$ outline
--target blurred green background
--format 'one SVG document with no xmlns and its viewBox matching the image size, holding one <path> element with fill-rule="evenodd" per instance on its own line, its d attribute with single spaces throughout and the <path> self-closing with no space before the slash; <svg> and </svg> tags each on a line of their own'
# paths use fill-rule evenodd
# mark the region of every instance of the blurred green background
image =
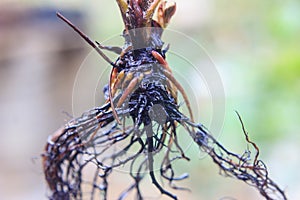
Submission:
<svg viewBox="0 0 300 200">
<path fill-rule="evenodd" d="M 298 171 L 300 167 L 300 133 L 299 129 L 300 115 L 300 1 L 296 0 L 281 1 L 277 0 L 258 1 L 192 0 L 187 1 L 177 0 L 177 11 L 169 27 L 187 35 L 203 46 L 215 64 L 223 83 L 226 103 L 223 129 L 217 138 L 229 149 L 242 153 L 246 147 L 239 123 L 234 111 L 237 110 L 241 114 L 250 136 L 261 148 L 261 158 L 267 164 L 271 176 L 287 193 L 289 199 L 300 199 L 300 175 Z M 121 33 L 123 27 L 118 8 L 114 0 L 97 0 L 86 1 L 72 0 L 58 1 L 2 0 L 0 4 L 0 152 L 0 199 L 46 199 L 47 192 L 42 172 L 40 155 L 49 134 L 50 134 L 70 119 L 67 113 L 74 113 L 74 100 L 73 87 L 79 82 L 75 75 L 90 54 L 91 48 L 84 42 L 68 27 L 55 17 L 55 11 L 61 11 L 92 38 L 98 41 L 106 41 Z M 224 178 L 218 175 L 219 170 L 208 157 L 200 158 L 194 146 L 190 154 L 193 158 L 190 163 L 178 163 L 179 171 L 190 172 L 191 178 L 181 184 L 191 188 L 192 192 L 179 192 L 182 199 L 235 199 L 262 199 L 256 190 L 245 184 L 229 178 Z M 80 101 L 77 106 L 75 115 L 90 107 L 97 99 L 90 102 L 88 89 L 79 91 Z M 94 91 L 101 99 L 101 83 Z M 87 77 L 87 80 L 102 81 L 97 77 Z M 106 64 L 99 59 L 98 67 Z M 118 181 L 126 184 L 129 180 Z M 197 53 L 193 58 L 197 61 Z M 196 84 L 191 88 L 198 88 Z M 200 105 L 203 99 L 199 99 Z"/>
</svg>

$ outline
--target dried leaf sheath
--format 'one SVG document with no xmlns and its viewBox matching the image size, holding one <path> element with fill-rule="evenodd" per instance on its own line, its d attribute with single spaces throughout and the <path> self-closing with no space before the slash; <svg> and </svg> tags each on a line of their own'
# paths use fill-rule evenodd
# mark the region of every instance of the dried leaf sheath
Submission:
<svg viewBox="0 0 300 200">
<path fill-rule="evenodd" d="M 173 77 L 172 72 L 165 59 L 167 48 L 163 50 L 164 42 L 160 39 L 164 29 L 169 22 L 176 9 L 175 3 L 171 4 L 157 0 L 117 0 L 121 12 L 125 27 L 123 35 L 125 43 L 123 48 L 102 46 L 96 42 L 92 41 L 69 21 L 59 14 L 57 15 L 66 22 L 90 44 L 112 67 L 109 84 L 109 92 L 107 101 L 105 105 L 88 111 L 78 118 L 72 120 L 50 137 L 45 147 L 45 152 L 43 156 L 43 164 L 45 177 L 51 191 L 50 199 L 91 199 L 108 198 L 109 183 L 108 179 L 109 175 L 119 168 L 128 169 L 128 175 L 132 180 L 131 186 L 119 192 L 119 199 L 125 199 L 130 192 L 135 191 L 136 199 L 143 199 L 143 189 L 140 184 L 145 176 L 149 176 L 153 184 L 160 193 L 176 200 L 177 196 L 163 186 L 162 182 L 168 182 L 173 189 L 184 189 L 173 184 L 188 177 L 187 175 L 176 176 L 174 169 L 174 164 L 178 159 L 189 160 L 185 155 L 177 136 L 178 126 L 182 126 L 194 140 L 201 150 L 207 153 L 226 175 L 239 179 L 256 187 L 266 199 L 286 199 L 284 192 L 269 178 L 265 165 L 259 160 L 257 153 L 252 163 L 250 153 L 240 156 L 227 150 L 219 143 L 213 137 L 201 124 L 195 124 L 188 98 L 179 82 Z M 179 91 L 182 95 L 190 114 L 185 116 L 180 110 L 177 97 Z M 116 62 L 111 62 L 101 50 L 110 50 L 120 54 Z M 246 141 L 254 146 L 254 151 L 259 149 L 249 139 L 245 131 Z M 157 12 L 156 21 L 152 19 L 156 8 Z M 164 155 L 160 161 L 155 158 L 160 155 Z"/>
</svg>

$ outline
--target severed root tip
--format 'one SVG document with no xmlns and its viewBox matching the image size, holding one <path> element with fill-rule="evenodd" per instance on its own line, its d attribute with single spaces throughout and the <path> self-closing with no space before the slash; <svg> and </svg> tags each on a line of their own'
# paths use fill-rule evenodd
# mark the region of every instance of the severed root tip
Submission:
<svg viewBox="0 0 300 200">
<path fill-rule="evenodd" d="M 84 33 L 76 26 L 70 21 L 61 14 L 62 13 L 57 12 L 56 15 L 66 23 L 76 32 L 91 46 L 93 47 L 102 58 L 112 66 L 116 66 L 115 65 L 110 59 L 110 58 L 105 55 L 102 50 L 98 47 L 97 43 L 94 42 Z"/>
</svg>

